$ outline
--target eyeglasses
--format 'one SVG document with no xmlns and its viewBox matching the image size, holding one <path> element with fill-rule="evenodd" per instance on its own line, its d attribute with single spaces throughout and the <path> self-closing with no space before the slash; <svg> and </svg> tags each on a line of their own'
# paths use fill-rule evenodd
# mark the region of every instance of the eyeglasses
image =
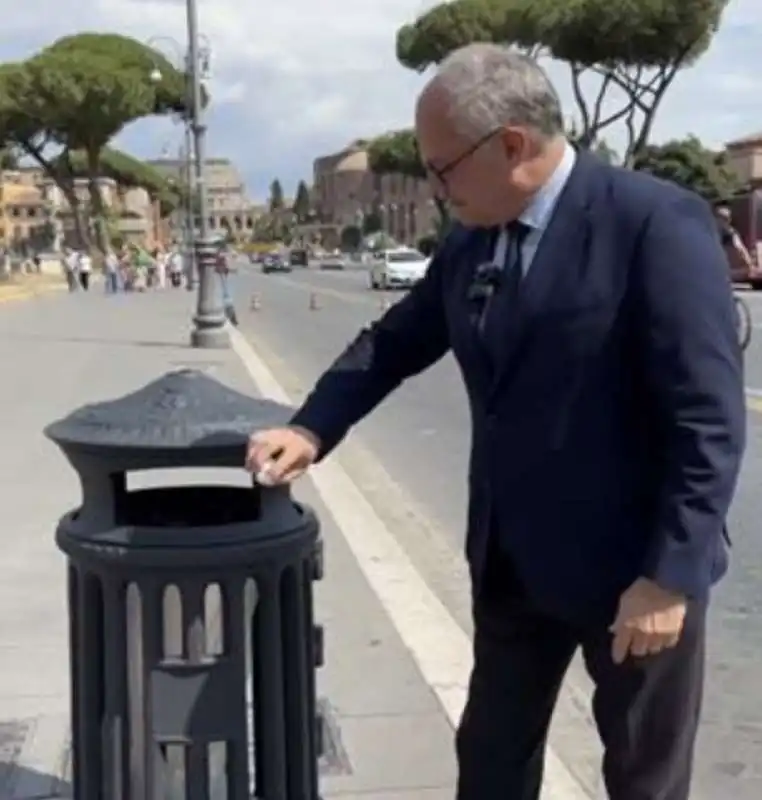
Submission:
<svg viewBox="0 0 762 800">
<path fill-rule="evenodd" d="M 424 162 L 424 166 L 427 171 L 436 178 L 442 187 L 447 188 L 447 178 L 453 171 L 465 161 L 472 156 L 483 146 L 504 129 L 498 128 L 491 131 L 487 134 L 479 139 L 467 149 L 441 167 L 437 167 L 429 162 Z"/>
</svg>

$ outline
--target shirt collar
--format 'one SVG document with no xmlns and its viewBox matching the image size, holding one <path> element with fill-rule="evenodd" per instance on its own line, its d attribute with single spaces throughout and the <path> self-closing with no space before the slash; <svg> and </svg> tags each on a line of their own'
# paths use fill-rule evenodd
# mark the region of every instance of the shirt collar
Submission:
<svg viewBox="0 0 762 800">
<path fill-rule="evenodd" d="M 533 230 L 544 231 L 552 215 L 559 198 L 573 170 L 577 156 L 573 147 L 567 142 L 560 162 L 550 177 L 533 197 L 530 203 L 518 219 Z"/>
</svg>

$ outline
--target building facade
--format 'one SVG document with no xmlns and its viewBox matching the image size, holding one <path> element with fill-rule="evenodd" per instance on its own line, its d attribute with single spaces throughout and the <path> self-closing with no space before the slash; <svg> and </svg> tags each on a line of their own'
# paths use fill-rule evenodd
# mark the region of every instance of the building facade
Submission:
<svg viewBox="0 0 762 800">
<path fill-rule="evenodd" d="M 239 172 L 229 159 L 221 158 L 210 158 L 205 161 L 204 169 L 209 217 L 207 223 L 212 232 L 217 233 L 231 232 L 236 236 L 245 236 L 253 230 L 255 221 L 262 212 L 261 207 L 251 203 L 248 198 L 244 182 Z M 186 158 L 151 159 L 148 163 L 158 171 L 179 185 L 188 185 L 189 172 L 192 166 Z M 181 229 L 185 224 L 185 212 L 181 208 L 173 216 L 174 228 Z"/>
<path fill-rule="evenodd" d="M 358 141 L 336 153 L 317 158 L 313 165 L 313 194 L 315 209 L 322 223 L 335 226 L 339 230 L 351 225 L 362 226 L 368 214 L 377 214 L 383 230 L 400 243 L 413 244 L 435 229 L 438 213 L 427 181 L 403 175 L 375 175 L 370 169 L 367 149 L 364 142 Z"/>
<path fill-rule="evenodd" d="M 738 175 L 742 182 L 753 188 L 762 188 L 762 131 L 727 143 L 725 151 L 728 164 Z"/>
<path fill-rule="evenodd" d="M 24 252 L 56 249 L 64 244 L 77 245 L 74 219 L 69 202 L 61 188 L 46 176 L 40 168 L 29 167 L 16 170 L 7 170 L 0 173 L 0 242 L 5 249 Z M 143 188 L 122 189 L 111 179 L 101 178 L 99 188 L 114 234 L 123 240 L 151 248 L 160 245 L 166 238 L 162 225 L 159 206 Z M 91 205 L 87 179 L 75 179 L 74 191 L 78 201 L 84 209 Z"/>
</svg>

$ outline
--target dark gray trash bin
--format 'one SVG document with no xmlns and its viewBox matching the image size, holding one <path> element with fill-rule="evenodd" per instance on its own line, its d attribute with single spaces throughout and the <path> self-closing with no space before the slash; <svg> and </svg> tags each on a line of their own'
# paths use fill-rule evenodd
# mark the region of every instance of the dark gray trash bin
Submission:
<svg viewBox="0 0 762 800">
<path fill-rule="evenodd" d="M 198 371 L 173 372 L 123 399 L 85 407 L 46 428 L 46 435 L 59 445 L 81 479 L 82 507 L 62 517 L 57 530 L 57 544 L 68 555 L 73 747 L 73 792 L 75 800 L 316 800 L 319 723 L 316 717 L 315 668 L 322 663 L 322 630 L 313 624 L 312 581 L 322 576 L 318 521 L 310 509 L 292 501 L 288 488 L 225 485 L 177 486 L 130 490 L 128 474 L 158 468 L 193 467 L 242 467 L 247 437 L 254 430 L 285 423 L 290 409 L 235 392 Z"/>
</svg>

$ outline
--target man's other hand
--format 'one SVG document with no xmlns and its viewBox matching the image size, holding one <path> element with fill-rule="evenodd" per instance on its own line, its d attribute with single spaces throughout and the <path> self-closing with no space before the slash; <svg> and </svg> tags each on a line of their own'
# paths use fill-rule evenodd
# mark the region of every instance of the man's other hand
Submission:
<svg viewBox="0 0 762 800">
<path fill-rule="evenodd" d="M 314 434 L 302 428 L 294 426 L 267 430 L 253 434 L 249 440 L 245 468 L 253 474 L 258 483 L 265 486 L 272 486 L 288 483 L 300 477 L 316 461 L 320 447 L 320 442 Z"/>
<path fill-rule="evenodd" d="M 686 612 L 686 598 L 664 589 L 649 579 L 639 578 L 621 595 L 616 618 L 610 629 L 613 635 L 612 656 L 615 663 L 620 664 L 630 655 L 640 657 L 651 655 L 676 645 L 681 634 Z"/>
</svg>

